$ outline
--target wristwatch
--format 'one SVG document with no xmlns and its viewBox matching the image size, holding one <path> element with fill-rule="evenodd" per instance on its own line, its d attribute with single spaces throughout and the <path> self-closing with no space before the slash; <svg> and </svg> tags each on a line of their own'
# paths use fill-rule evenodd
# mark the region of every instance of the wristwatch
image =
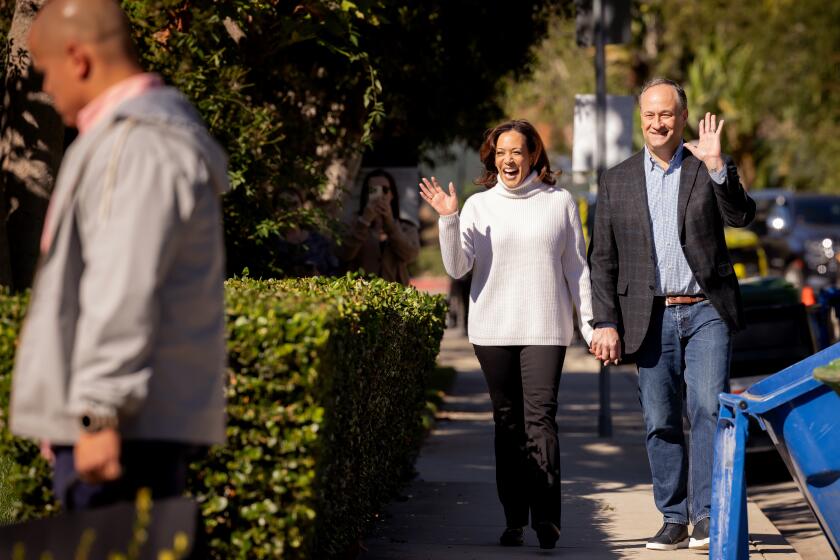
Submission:
<svg viewBox="0 0 840 560">
<path fill-rule="evenodd" d="M 106 429 L 115 429 L 118 425 L 118 419 L 116 415 L 104 414 L 97 414 L 90 412 L 85 412 L 79 418 L 80 426 L 81 430 L 87 433 L 97 433 Z"/>
</svg>

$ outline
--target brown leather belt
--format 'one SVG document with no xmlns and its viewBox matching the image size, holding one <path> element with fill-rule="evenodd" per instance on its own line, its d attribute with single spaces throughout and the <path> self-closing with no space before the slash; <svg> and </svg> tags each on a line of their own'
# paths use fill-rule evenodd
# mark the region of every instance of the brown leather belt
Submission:
<svg viewBox="0 0 840 560">
<path fill-rule="evenodd" d="M 676 295 L 664 296 L 666 306 L 681 305 L 690 305 L 706 300 L 706 296 L 702 294 L 701 294 L 691 296 L 689 295 Z"/>
</svg>

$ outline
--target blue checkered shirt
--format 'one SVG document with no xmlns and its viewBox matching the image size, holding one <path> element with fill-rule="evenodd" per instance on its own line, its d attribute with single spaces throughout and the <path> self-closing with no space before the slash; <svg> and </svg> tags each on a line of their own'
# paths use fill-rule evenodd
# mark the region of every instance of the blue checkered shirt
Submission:
<svg viewBox="0 0 840 560">
<path fill-rule="evenodd" d="M 701 289 L 684 255 L 680 241 L 678 217 L 678 197 L 684 149 L 682 142 L 672 157 L 667 170 L 660 167 L 645 145 L 645 165 L 646 189 L 653 236 L 653 246 L 656 268 L 655 295 L 688 295 L 700 293 Z M 721 184 L 725 181 L 725 168 L 711 175 L 714 183 Z"/>
</svg>

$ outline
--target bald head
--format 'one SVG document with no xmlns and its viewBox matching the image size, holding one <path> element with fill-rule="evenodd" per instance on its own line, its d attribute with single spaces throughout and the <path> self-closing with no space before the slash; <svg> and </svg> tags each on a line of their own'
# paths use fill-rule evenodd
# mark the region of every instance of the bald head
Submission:
<svg viewBox="0 0 840 560">
<path fill-rule="evenodd" d="M 39 12 L 32 26 L 29 36 L 29 47 L 35 69 L 44 75 L 43 90 L 52 97 L 56 108 L 68 125 L 74 125 L 78 111 L 106 89 L 132 75 L 142 71 L 131 38 L 129 23 L 116 0 L 49 0 Z"/>
<path fill-rule="evenodd" d="M 115 0 L 49 0 L 38 14 L 31 31 L 30 40 L 47 49 L 64 49 L 68 41 L 91 46 L 102 55 L 111 59 L 123 58 L 133 61 L 137 61 L 131 40 L 128 20 Z"/>
</svg>

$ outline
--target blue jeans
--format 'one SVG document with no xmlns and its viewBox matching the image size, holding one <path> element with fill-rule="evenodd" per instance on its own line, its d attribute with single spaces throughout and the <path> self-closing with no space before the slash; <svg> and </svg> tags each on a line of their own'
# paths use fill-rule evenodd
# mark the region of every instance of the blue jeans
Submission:
<svg viewBox="0 0 840 560">
<path fill-rule="evenodd" d="M 708 300 L 691 305 L 665 306 L 662 298 L 656 298 L 648 331 L 637 356 L 640 398 L 646 426 L 646 445 L 652 476 L 655 503 L 667 522 L 681 524 L 696 523 L 710 515 L 714 436 L 717 422 L 719 393 L 728 391 L 731 348 L 731 335 L 728 327 Z M 690 425 L 688 445 L 683 430 L 684 411 Z"/>
</svg>

